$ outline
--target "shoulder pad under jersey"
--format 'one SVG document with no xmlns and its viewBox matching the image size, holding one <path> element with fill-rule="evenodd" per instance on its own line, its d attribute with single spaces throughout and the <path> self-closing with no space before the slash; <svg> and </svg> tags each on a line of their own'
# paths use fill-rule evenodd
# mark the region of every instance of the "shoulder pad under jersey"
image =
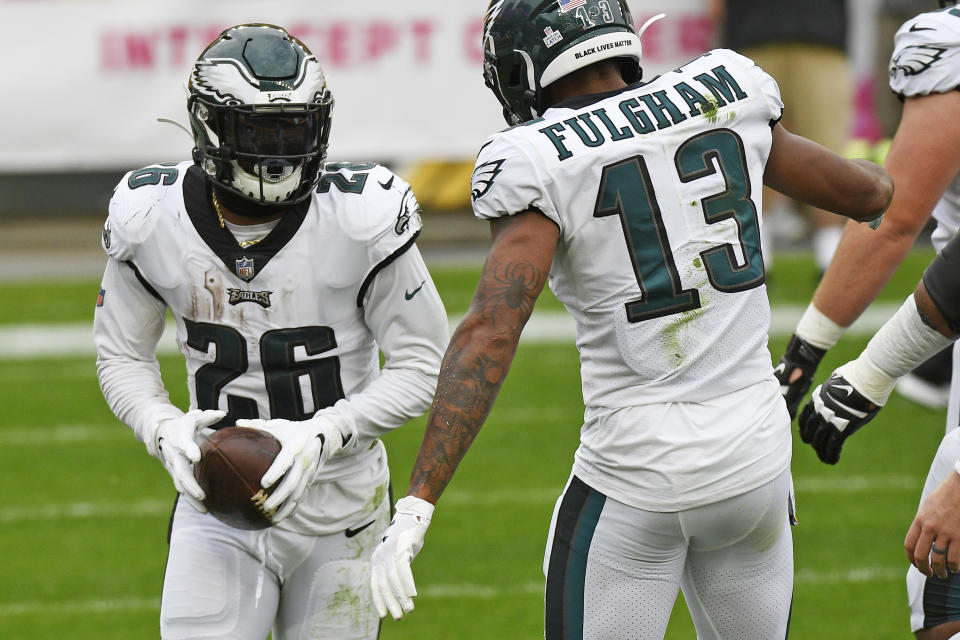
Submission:
<svg viewBox="0 0 960 640">
<path fill-rule="evenodd" d="M 161 211 L 182 201 L 182 183 L 187 170 L 194 163 L 188 161 L 179 163 L 162 163 L 127 172 L 117 185 L 111 198 L 101 240 L 103 248 L 108 255 L 120 260 L 130 259 L 137 246 L 149 235 L 162 216 Z"/>
<path fill-rule="evenodd" d="M 328 163 L 323 168 L 315 197 L 322 206 L 327 199 L 339 228 L 350 240 L 368 245 L 372 261 L 377 262 L 414 241 L 422 227 L 419 204 L 409 184 L 387 168 L 374 163 Z"/>
</svg>

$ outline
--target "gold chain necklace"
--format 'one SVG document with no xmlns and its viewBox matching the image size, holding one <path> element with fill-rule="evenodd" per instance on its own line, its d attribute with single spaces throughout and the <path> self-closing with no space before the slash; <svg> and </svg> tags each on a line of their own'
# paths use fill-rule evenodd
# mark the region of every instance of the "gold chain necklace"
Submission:
<svg viewBox="0 0 960 640">
<path fill-rule="evenodd" d="M 212 200 L 217 217 L 218 217 L 219 225 L 221 229 L 225 228 L 225 221 L 222 214 L 221 207 L 215 192 L 212 192 Z M 249 241 L 241 241 L 235 239 L 240 248 L 247 248 L 260 242 L 263 238 Z"/>
</svg>

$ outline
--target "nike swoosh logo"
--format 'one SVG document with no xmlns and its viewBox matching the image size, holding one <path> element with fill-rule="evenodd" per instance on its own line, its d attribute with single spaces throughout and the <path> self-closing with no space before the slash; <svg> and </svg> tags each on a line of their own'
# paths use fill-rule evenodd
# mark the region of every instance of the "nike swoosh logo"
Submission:
<svg viewBox="0 0 960 640">
<path fill-rule="evenodd" d="M 410 300 L 422 289 L 425 284 L 425 281 L 422 281 L 418 287 L 412 291 L 405 291 L 405 299 Z"/>
<path fill-rule="evenodd" d="M 931 30 L 935 30 L 935 28 L 927 27 L 919 27 L 915 24 L 910 27 L 909 31 L 912 32 L 926 31 Z"/>
<path fill-rule="evenodd" d="M 853 391 L 853 387 L 848 385 L 834 385 L 833 388 L 845 392 L 848 397 L 852 395 Z"/>
<path fill-rule="evenodd" d="M 345 535 L 347 538 L 351 538 L 357 535 L 375 523 L 375 519 L 355 529 L 347 528 L 345 531 Z"/>
<path fill-rule="evenodd" d="M 388 181 L 384 182 L 379 182 L 378 180 L 378 184 L 385 190 L 389 190 L 391 188 L 394 181 L 395 176 L 391 176 Z"/>
</svg>

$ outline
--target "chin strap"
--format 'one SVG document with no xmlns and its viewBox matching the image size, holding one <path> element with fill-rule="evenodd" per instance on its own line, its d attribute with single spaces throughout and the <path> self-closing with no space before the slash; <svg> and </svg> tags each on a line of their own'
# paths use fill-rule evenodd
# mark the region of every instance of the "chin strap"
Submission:
<svg viewBox="0 0 960 640">
<path fill-rule="evenodd" d="M 661 19 L 666 17 L 664 13 L 660 13 L 649 18 L 637 31 L 638 38 L 642 36 L 645 30 L 655 22 Z"/>
<path fill-rule="evenodd" d="M 173 125 L 184 131 L 190 138 L 193 142 L 193 135 L 187 127 L 181 123 L 175 120 L 169 118 L 161 117 L 157 117 L 156 120 L 161 123 L 165 123 Z"/>
</svg>

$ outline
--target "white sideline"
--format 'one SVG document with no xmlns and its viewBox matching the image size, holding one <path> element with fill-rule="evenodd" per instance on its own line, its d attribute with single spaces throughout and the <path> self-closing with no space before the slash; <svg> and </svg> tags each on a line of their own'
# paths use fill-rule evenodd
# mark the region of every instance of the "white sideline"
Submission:
<svg viewBox="0 0 960 640">
<path fill-rule="evenodd" d="M 129 503 L 77 502 L 62 504 L 46 504 L 37 506 L 0 508 L 0 525 L 40 521 L 82 520 L 96 518 L 164 517 L 170 513 L 173 503 L 173 493 L 169 499 L 152 499 Z M 886 491 L 906 491 L 919 493 L 924 478 L 901 475 L 872 475 L 841 478 L 796 478 L 794 484 L 801 501 L 804 495 L 830 493 L 835 494 Z M 452 490 L 444 494 L 443 503 L 445 507 L 477 508 L 481 507 L 548 505 L 554 503 L 563 487 L 559 486 L 552 488 L 532 488 L 475 492 Z"/>
<path fill-rule="evenodd" d="M 66 325 L 13 325 L 0 328 L 0 358 L 15 359 L 93 355 L 92 330 L 90 324 L 70 324 Z M 523 332 L 521 341 L 527 343 L 572 343 L 575 333 L 573 318 L 566 313 L 559 311 L 534 312 Z M 873 333 L 900 307 L 899 303 L 885 303 L 872 305 L 851 327 L 847 332 L 856 335 L 868 335 Z M 805 308 L 798 305 L 777 305 L 772 311 L 770 334 L 776 336 L 790 335 Z M 160 342 L 160 353 L 177 353 L 174 327 L 169 323 Z M 451 333 L 463 316 L 450 316 Z"/>
<path fill-rule="evenodd" d="M 120 599 L 102 599 L 59 601 L 29 601 L 0 604 L 0 618 L 21 615 L 34 615 L 50 613 L 106 613 L 137 610 L 159 611 L 160 597 L 132 597 Z M 542 582 L 529 582 L 506 588 L 497 586 L 466 583 L 425 585 L 420 590 L 419 599 L 472 599 L 487 600 L 505 597 L 530 596 L 542 597 L 543 587 Z M 799 569 L 795 575 L 795 583 L 803 585 L 823 585 L 846 584 L 881 581 L 890 582 L 903 580 L 907 567 L 875 566 L 842 571 L 819 571 L 811 569 Z"/>
</svg>

